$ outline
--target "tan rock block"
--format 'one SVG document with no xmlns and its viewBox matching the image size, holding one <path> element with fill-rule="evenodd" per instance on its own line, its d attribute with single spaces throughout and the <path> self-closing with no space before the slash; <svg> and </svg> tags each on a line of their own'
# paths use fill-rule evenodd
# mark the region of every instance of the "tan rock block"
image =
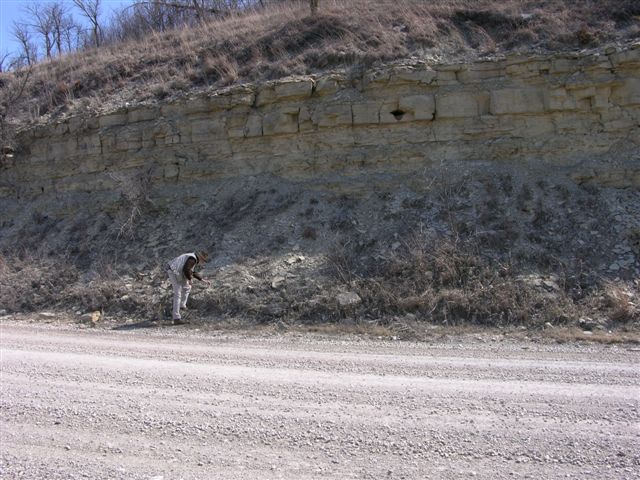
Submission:
<svg viewBox="0 0 640 480">
<path fill-rule="evenodd" d="M 316 81 L 315 94 L 320 96 L 332 94 L 340 90 L 345 81 L 344 76 L 340 75 L 333 75 L 321 78 Z"/>
<path fill-rule="evenodd" d="M 89 118 L 79 115 L 69 118 L 69 132 L 75 134 L 86 131 L 99 128 L 99 123 L 98 118 L 94 117 Z"/>
<path fill-rule="evenodd" d="M 434 117 L 436 105 L 435 104 L 435 100 L 433 95 L 413 95 L 409 96 L 401 97 L 398 103 L 398 107 L 400 111 L 412 112 L 412 120 L 420 121 L 425 120 L 432 120 Z"/>
<path fill-rule="evenodd" d="M 517 89 L 505 89 L 495 90 L 490 92 L 490 113 L 494 115 L 531 113 L 539 113 L 544 112 L 545 108 L 544 95 L 543 90 L 538 88 L 525 88 Z"/>
<path fill-rule="evenodd" d="M 192 126 L 190 121 L 186 117 L 181 117 L 181 119 L 176 121 L 175 125 L 177 133 L 180 137 L 182 143 L 187 144 L 192 142 Z"/>
<path fill-rule="evenodd" d="M 114 137 L 115 140 L 112 144 L 112 148 L 117 151 L 122 151 L 139 150 L 142 146 L 142 133 L 139 129 L 126 128 L 118 131 Z"/>
<path fill-rule="evenodd" d="M 255 104 L 256 98 L 256 94 L 251 90 L 242 90 L 244 91 L 234 92 L 231 96 L 230 105 L 234 107 L 242 107 L 251 106 Z"/>
<path fill-rule="evenodd" d="M 231 138 L 243 138 L 245 135 L 245 129 L 248 119 L 250 113 L 250 109 L 246 107 L 237 107 L 227 113 L 226 117 L 226 134 Z"/>
<path fill-rule="evenodd" d="M 262 131 L 264 136 L 283 134 L 298 133 L 298 123 L 299 109 L 286 111 L 278 110 L 270 112 L 264 115 L 262 125 Z"/>
<path fill-rule="evenodd" d="M 519 133 L 523 138 L 549 135 L 554 133 L 555 129 L 555 125 L 552 116 L 547 115 L 532 116 L 528 115 L 520 118 L 523 123 L 523 126 Z"/>
<path fill-rule="evenodd" d="M 47 157 L 52 160 L 68 161 L 69 159 L 77 154 L 77 141 L 75 137 L 70 139 L 57 142 L 53 141 L 49 143 L 48 148 Z"/>
<path fill-rule="evenodd" d="M 155 147 L 156 145 L 155 138 L 151 129 L 143 129 L 141 133 L 142 143 L 142 148 L 145 149 L 151 149 Z"/>
<path fill-rule="evenodd" d="M 227 135 L 229 139 L 245 138 L 245 127 L 243 126 L 240 126 L 236 127 L 232 127 L 227 130 Z"/>
<path fill-rule="evenodd" d="M 588 86 L 586 87 L 581 87 L 569 90 L 571 95 L 578 100 L 594 97 L 596 94 L 596 86 Z"/>
<path fill-rule="evenodd" d="M 607 87 L 602 88 L 596 88 L 596 93 L 591 99 L 591 105 L 592 109 L 598 109 L 596 110 L 606 109 L 610 107 L 609 99 L 611 94 L 611 89 Z"/>
<path fill-rule="evenodd" d="M 613 86 L 610 99 L 613 104 L 623 106 L 640 104 L 640 78 L 627 78 L 621 85 Z"/>
<path fill-rule="evenodd" d="M 127 124 L 128 118 L 127 113 L 116 113 L 112 114 L 106 115 L 99 117 L 99 128 L 106 128 L 118 126 L 123 126 Z"/>
<path fill-rule="evenodd" d="M 637 130 L 637 117 L 629 112 L 628 110 L 623 110 L 619 108 L 613 108 L 602 112 L 601 111 L 599 116 L 602 129 L 607 132 L 618 132 L 625 133 L 628 139 L 629 132 L 635 129 Z"/>
<path fill-rule="evenodd" d="M 552 114 L 553 121 L 556 128 L 556 133 L 588 133 L 592 131 L 595 126 L 599 124 L 600 117 L 596 114 L 587 114 L 567 113 L 557 112 Z"/>
<path fill-rule="evenodd" d="M 387 71 L 378 70 L 376 71 L 370 71 L 366 73 L 365 78 L 364 84 L 369 86 L 373 88 L 379 88 L 386 85 L 390 82 L 391 73 Z"/>
<path fill-rule="evenodd" d="M 462 139 L 464 136 L 464 130 L 466 127 L 474 125 L 472 118 L 461 118 L 457 119 L 450 118 L 444 119 L 434 122 L 432 126 L 433 130 L 433 135 L 436 141 L 449 141 Z"/>
<path fill-rule="evenodd" d="M 487 139 L 498 137 L 505 135 L 512 135 L 516 127 L 512 122 L 502 122 L 501 116 L 499 117 L 488 115 L 483 115 L 460 124 L 461 129 L 460 134 L 464 134 L 464 138 Z"/>
<path fill-rule="evenodd" d="M 298 128 L 299 132 L 305 132 L 310 131 L 315 129 L 315 126 L 313 122 L 312 114 L 308 106 L 302 105 L 299 110 L 298 123 Z"/>
<path fill-rule="evenodd" d="M 394 69 L 390 77 L 389 83 L 392 85 L 409 84 L 430 84 L 436 79 L 437 73 L 435 70 L 421 66 L 413 67 L 408 66 Z"/>
<path fill-rule="evenodd" d="M 380 107 L 379 114 L 379 120 L 380 124 L 398 124 L 399 118 L 391 112 L 395 112 L 399 111 L 399 105 L 397 100 L 389 100 L 382 103 Z"/>
<path fill-rule="evenodd" d="M 179 133 L 174 133 L 176 134 L 167 135 L 164 139 L 164 144 L 167 145 L 179 145 L 183 143 L 183 139 Z"/>
<path fill-rule="evenodd" d="M 78 137 L 77 142 L 77 152 L 81 155 L 99 155 L 102 151 L 100 135 L 96 134 L 94 135 L 86 135 Z"/>
<path fill-rule="evenodd" d="M 54 136 L 60 137 L 69 133 L 69 126 L 68 122 L 62 122 L 52 125 L 52 128 Z"/>
<path fill-rule="evenodd" d="M 51 130 L 48 125 L 35 125 L 29 132 L 33 137 L 37 139 L 49 137 L 51 134 Z M 23 135 L 27 135 L 27 132 L 24 132 Z"/>
<path fill-rule="evenodd" d="M 83 174 L 87 174 L 101 172 L 104 170 L 105 166 L 101 156 L 91 156 L 89 157 L 84 157 L 83 160 L 79 166 L 79 172 Z"/>
<path fill-rule="evenodd" d="M 219 93 L 212 95 L 203 100 L 208 107 L 208 111 L 216 111 L 225 110 L 232 107 L 232 96 L 227 93 Z"/>
<path fill-rule="evenodd" d="M 209 117 L 191 122 L 191 133 L 192 141 L 195 142 L 205 141 L 212 136 L 218 136 L 225 135 L 226 133 L 227 126 L 225 117 L 218 115 L 212 115 Z"/>
<path fill-rule="evenodd" d="M 443 70 L 438 69 L 436 76 L 436 83 L 439 85 L 448 85 L 455 84 L 459 83 L 457 77 L 457 71 L 453 71 Z"/>
<path fill-rule="evenodd" d="M 35 141 L 30 144 L 30 158 L 46 159 L 48 152 L 49 148 L 47 143 L 43 141 Z"/>
<path fill-rule="evenodd" d="M 338 128 L 334 129 L 320 129 L 314 136 L 314 143 L 311 147 L 315 151 L 319 147 L 321 147 L 321 151 L 332 152 L 339 151 L 345 151 L 354 146 L 354 133 L 355 129 L 347 128 Z"/>
<path fill-rule="evenodd" d="M 505 68 L 505 74 L 510 77 L 520 78 L 530 76 L 531 72 L 527 64 L 517 63 L 518 64 L 507 65 Z"/>
<path fill-rule="evenodd" d="M 212 102 L 210 98 L 198 96 L 197 97 L 172 103 L 162 104 L 159 115 L 164 117 L 171 118 L 186 116 L 210 112 L 212 109 Z M 230 101 L 229 96 L 225 96 L 225 107 Z"/>
<path fill-rule="evenodd" d="M 614 53 L 608 56 L 611 62 L 615 67 L 630 63 L 640 63 L 640 47 L 635 45 L 635 48 L 631 48 L 623 51 Z"/>
<path fill-rule="evenodd" d="M 459 71 L 457 74 L 457 80 L 462 83 L 477 83 L 492 79 L 497 79 L 504 76 L 504 67 L 496 62 L 472 64 Z"/>
<path fill-rule="evenodd" d="M 578 62 L 579 62 L 580 66 L 580 71 L 584 73 L 589 76 L 593 75 L 597 75 L 601 72 L 610 71 L 612 66 L 610 59 L 605 55 L 598 54 L 594 54 L 589 56 L 580 58 Z"/>
<path fill-rule="evenodd" d="M 323 106 L 316 111 L 314 118 L 315 122 L 319 127 L 323 128 L 347 125 L 352 125 L 353 122 L 351 106 L 350 104 L 333 104 Z"/>
<path fill-rule="evenodd" d="M 454 63 L 450 64 L 441 64 L 436 67 L 436 70 L 439 71 L 448 72 L 446 71 L 454 72 L 458 72 L 466 68 L 466 64 L 462 63 Z"/>
<path fill-rule="evenodd" d="M 224 113 L 224 117 L 226 122 L 227 129 L 237 127 L 243 127 L 246 123 L 248 117 L 254 110 L 246 106 L 237 106 L 232 109 Z"/>
<path fill-rule="evenodd" d="M 230 156 L 232 153 L 232 146 L 230 142 L 227 138 L 223 139 L 212 137 L 205 143 L 201 143 L 197 145 L 198 151 L 198 158 L 202 158 L 202 160 L 209 162 L 218 162 L 225 156 Z"/>
<path fill-rule="evenodd" d="M 388 132 L 385 127 L 367 127 L 363 126 L 360 128 L 353 129 L 353 141 L 356 146 L 376 146 L 386 142 L 388 136 Z"/>
<path fill-rule="evenodd" d="M 380 112 L 381 104 L 378 102 L 373 102 L 357 103 L 352 104 L 353 124 L 356 125 L 379 124 L 380 120 Z"/>
<path fill-rule="evenodd" d="M 262 116 L 256 113 L 253 113 L 248 116 L 244 131 L 245 137 L 257 137 L 262 136 Z"/>
<path fill-rule="evenodd" d="M 160 117 L 172 118 L 178 116 L 185 115 L 185 107 L 184 103 L 166 103 L 161 105 L 160 112 Z"/>
<path fill-rule="evenodd" d="M 550 73 L 553 74 L 565 73 L 569 73 L 577 71 L 580 67 L 579 60 L 573 58 L 565 57 L 559 57 L 551 60 L 551 64 Z"/>
<path fill-rule="evenodd" d="M 274 90 L 275 96 L 278 101 L 283 99 L 298 98 L 307 98 L 311 96 L 314 86 L 314 81 L 311 79 L 303 79 L 305 80 L 288 81 L 284 81 L 275 85 Z"/>
<path fill-rule="evenodd" d="M 484 94 L 465 92 L 458 92 L 447 94 L 436 94 L 435 98 L 436 110 L 436 118 L 457 118 L 478 116 L 486 113 L 488 102 L 488 95 Z"/>
<path fill-rule="evenodd" d="M 576 98 L 568 93 L 566 89 L 563 88 L 551 89 L 548 94 L 545 98 L 546 102 L 546 109 L 551 111 L 558 110 L 577 110 L 577 105 Z"/>
<path fill-rule="evenodd" d="M 258 107 L 264 107 L 262 106 L 273 104 L 276 100 L 275 89 L 273 85 L 265 85 L 267 86 L 262 86 L 259 90 L 256 95 L 255 105 Z"/>
<path fill-rule="evenodd" d="M 147 121 L 152 121 L 158 118 L 160 114 L 160 110 L 157 108 L 135 108 L 137 109 L 130 110 L 127 114 L 127 120 L 129 124 Z"/>
</svg>

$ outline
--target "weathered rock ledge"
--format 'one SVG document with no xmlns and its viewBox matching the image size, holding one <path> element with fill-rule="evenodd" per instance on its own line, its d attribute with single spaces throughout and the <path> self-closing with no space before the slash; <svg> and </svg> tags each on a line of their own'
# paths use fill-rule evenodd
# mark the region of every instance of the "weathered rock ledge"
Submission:
<svg viewBox="0 0 640 480">
<path fill-rule="evenodd" d="M 124 108 L 99 117 L 76 116 L 57 123 L 29 128 L 19 134 L 20 149 L 10 164 L 3 167 L 0 195 L 6 201 L 73 192 L 107 192 L 114 187 L 114 174 L 136 173 L 152 167 L 154 186 L 209 181 L 248 175 L 270 174 L 292 180 L 317 180 L 325 175 L 357 176 L 385 172 L 404 173 L 421 172 L 444 163 L 456 164 L 467 171 L 505 166 L 522 170 L 523 175 L 566 176 L 580 183 L 590 182 L 617 187 L 640 187 L 640 43 L 619 51 L 612 48 L 598 54 L 513 57 L 471 64 L 394 66 L 388 70 L 351 75 L 293 78 L 262 85 L 246 85 L 154 107 Z"/>
</svg>

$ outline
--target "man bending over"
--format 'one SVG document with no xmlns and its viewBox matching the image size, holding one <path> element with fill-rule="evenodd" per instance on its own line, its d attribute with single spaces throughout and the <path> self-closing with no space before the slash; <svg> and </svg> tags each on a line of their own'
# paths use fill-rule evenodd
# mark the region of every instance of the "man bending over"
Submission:
<svg viewBox="0 0 640 480">
<path fill-rule="evenodd" d="M 185 253 L 171 260 L 167 265 L 168 271 L 168 276 L 173 288 L 173 297 L 172 316 L 174 325 L 182 325 L 188 323 L 182 319 L 180 309 L 186 309 L 186 305 L 192 285 L 193 277 L 204 282 L 209 286 L 209 282 L 203 279 L 201 275 L 194 270 L 196 266 L 203 264 L 208 260 L 208 254 L 204 251 L 199 251 L 195 253 Z"/>
</svg>

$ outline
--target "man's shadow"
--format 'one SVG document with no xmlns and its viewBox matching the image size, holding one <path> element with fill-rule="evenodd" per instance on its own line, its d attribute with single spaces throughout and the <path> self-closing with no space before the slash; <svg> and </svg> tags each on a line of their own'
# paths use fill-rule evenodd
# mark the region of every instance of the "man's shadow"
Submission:
<svg viewBox="0 0 640 480">
<path fill-rule="evenodd" d="M 159 328 L 171 325 L 171 308 L 165 298 L 154 308 L 155 314 L 152 318 L 143 320 L 133 323 L 128 323 L 112 327 L 112 330 L 121 331 L 126 331 L 151 328 Z"/>
<path fill-rule="evenodd" d="M 157 328 L 163 326 L 162 322 L 155 320 L 145 320 L 134 323 L 129 323 L 112 327 L 112 330 L 121 331 L 126 331 L 139 329 L 150 328 Z"/>
</svg>

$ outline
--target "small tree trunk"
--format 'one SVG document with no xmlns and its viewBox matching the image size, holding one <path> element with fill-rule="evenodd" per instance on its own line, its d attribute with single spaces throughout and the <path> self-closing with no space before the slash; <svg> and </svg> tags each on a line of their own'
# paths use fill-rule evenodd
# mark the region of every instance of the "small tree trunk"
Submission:
<svg viewBox="0 0 640 480">
<path fill-rule="evenodd" d="M 310 7 L 312 17 L 317 15 L 318 7 L 318 0 L 310 0 Z"/>
</svg>

